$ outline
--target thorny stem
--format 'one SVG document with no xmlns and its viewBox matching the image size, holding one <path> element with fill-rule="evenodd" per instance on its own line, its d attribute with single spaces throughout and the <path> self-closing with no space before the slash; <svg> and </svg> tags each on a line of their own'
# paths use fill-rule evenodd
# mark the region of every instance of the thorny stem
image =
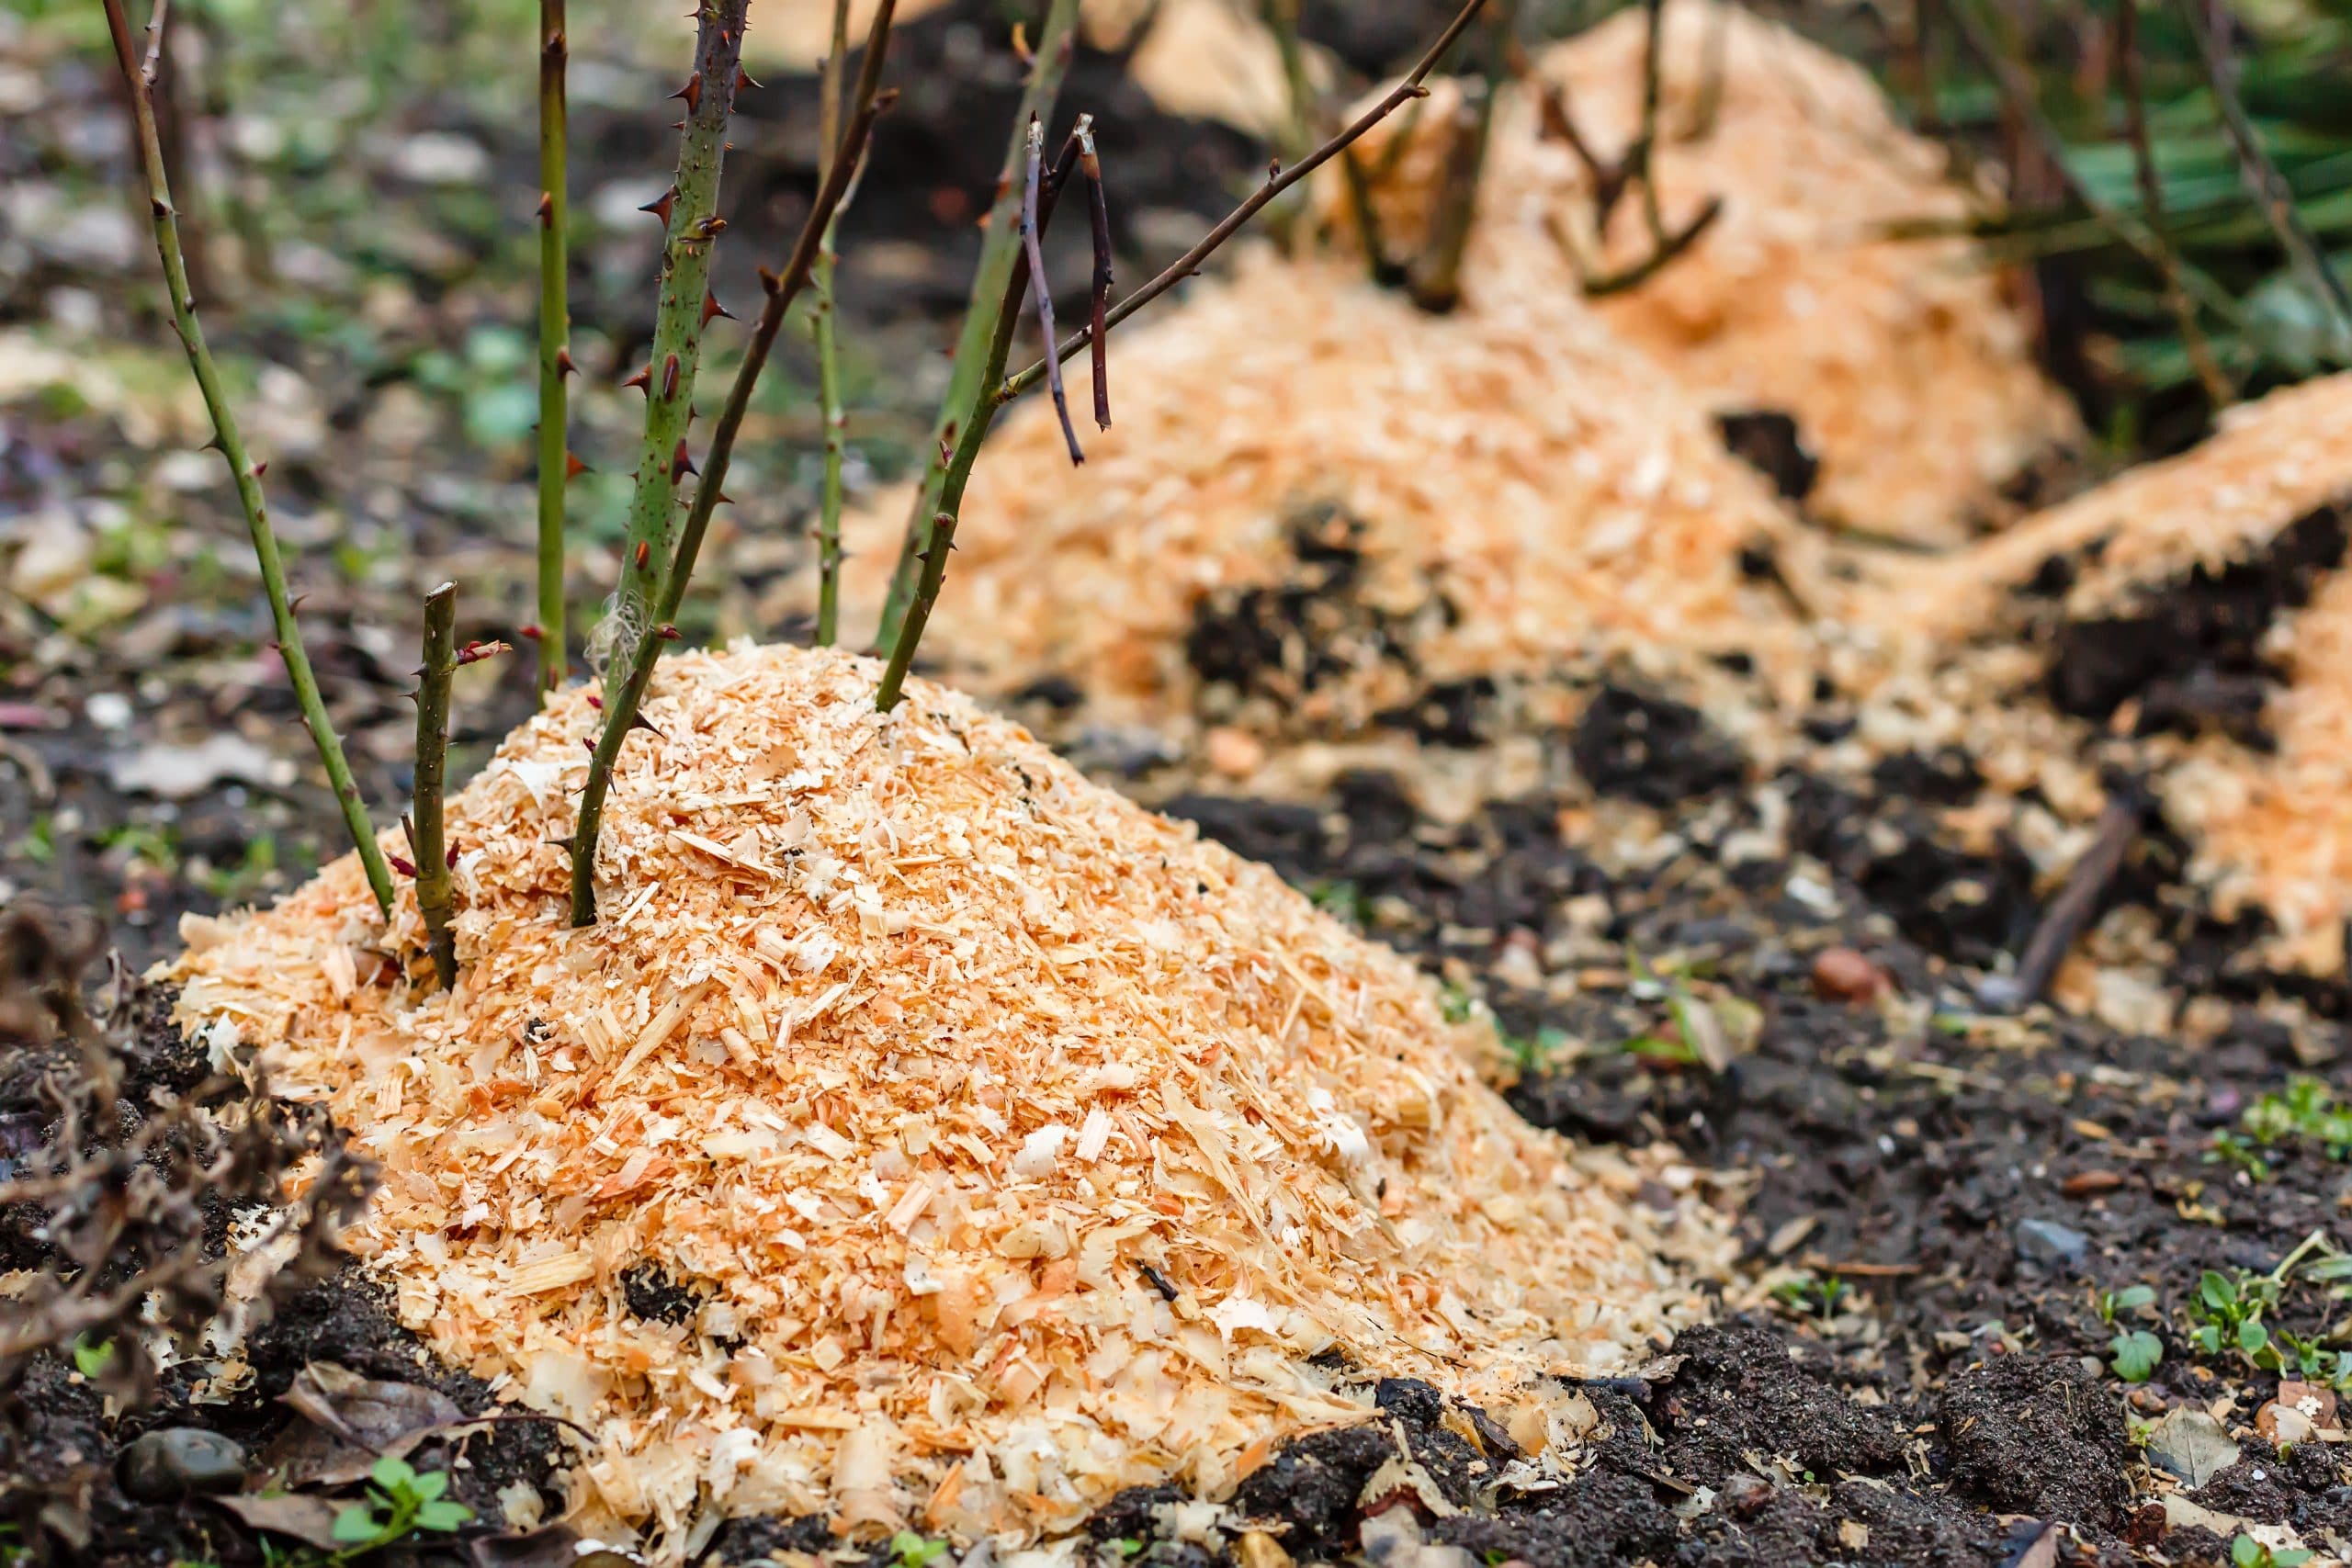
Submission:
<svg viewBox="0 0 2352 1568">
<path fill-rule="evenodd" d="M 716 216 L 726 128 L 738 85 L 746 0 L 700 0 L 695 70 L 679 95 L 687 104 L 674 182 L 669 191 L 649 208 L 665 221 L 665 242 L 658 307 L 646 388 L 647 410 L 619 581 L 610 611 L 618 632 L 605 684 L 608 704 L 626 682 L 634 653 L 650 632 L 676 544 L 677 488 L 689 467 L 684 451 L 706 313 L 711 250 L 725 223 Z"/>
<path fill-rule="evenodd" d="M 941 503 L 921 558 L 915 594 L 891 644 L 888 664 L 876 694 L 876 707 L 886 714 L 897 705 L 942 584 L 971 468 L 1001 404 L 987 390 L 1001 378 L 1018 327 L 1022 297 L 1031 279 L 1029 257 L 1023 254 L 1006 281 L 1005 291 L 993 315 L 988 353 L 970 403 L 960 412 L 958 442 L 945 457 Z M 1035 220 L 1040 232 L 1049 221 L 1091 119 L 1083 116 L 1050 171 L 1042 176 Z"/>
<path fill-rule="evenodd" d="M 2137 33 L 2138 0 L 2119 0 L 2115 42 L 2123 105 L 2125 135 L 2133 155 L 2135 175 L 2148 227 L 2161 244 L 2162 254 L 2158 267 L 2165 301 L 2175 321 L 2190 364 L 2211 403 L 2218 410 L 2235 400 L 2234 387 L 2217 360 L 2182 281 L 2177 254 L 2169 238 L 2162 180 L 2151 146 L 2143 94 L 2143 62 Z"/>
<path fill-rule="evenodd" d="M 2237 92 L 2234 65 L 2226 34 L 2230 15 L 2220 0 L 2183 0 L 2183 10 L 2248 191 L 2306 288 L 2334 320 L 2332 357 L 2352 356 L 2352 295 L 2302 218 L 2290 185 L 2269 155 Z"/>
<path fill-rule="evenodd" d="M 645 728 L 639 711 L 663 642 L 678 637 L 671 621 L 688 584 L 731 457 L 731 448 L 759 375 L 790 304 L 811 276 L 821 236 L 847 193 L 876 118 L 891 98 L 877 91 L 894 0 L 883 0 L 872 23 L 849 124 L 781 276 L 763 275 L 768 296 L 713 434 L 702 479 L 668 568 L 653 626 L 648 627 L 616 671 L 621 683 L 606 694 L 604 724 L 594 751 L 571 846 L 572 866 L 571 912 L 574 927 L 593 924 L 596 918 L 594 870 L 603 810 L 620 749 L 633 728 Z"/>
<path fill-rule="evenodd" d="M 757 382 L 792 303 L 810 279 L 827 225 L 849 195 L 875 122 L 895 99 L 896 92 L 883 93 L 878 86 L 896 0 L 884 0 L 875 13 L 865 47 L 865 53 L 839 153 L 828 169 L 781 275 L 761 271 L 765 299 L 716 425 L 655 618 L 658 623 L 673 620 L 683 599 L 691 569 L 716 506 L 725 500 L 723 486 L 731 464 L 731 452 Z"/>
<path fill-rule="evenodd" d="M 281 659 L 379 909 L 389 919 L 394 898 L 391 876 L 311 670 L 291 607 L 285 571 L 260 485 L 261 469 L 250 460 L 198 319 L 196 299 L 189 286 L 164 169 L 152 98 L 165 15 L 164 0 L 159 0 L 149 27 L 153 41 L 141 63 L 120 0 L 103 0 L 117 59 L 128 88 L 148 187 L 156 242 L 165 277 L 171 312 L 243 505 L 271 610 Z"/>
<path fill-rule="evenodd" d="M 1028 123 L 1026 162 L 1020 227 L 1042 339 L 1049 356 L 1057 339 L 1050 283 L 1043 257 L 1038 210 L 1039 191 L 1044 162 L 1044 125 L 1034 116 Z M 1047 359 L 1047 383 L 1073 467 L 1082 464 L 1085 458 L 1069 415 L 1066 392 L 1057 359 Z"/>
<path fill-rule="evenodd" d="M 1331 158 L 1340 154 L 1400 106 L 1425 94 L 1423 82 L 1477 14 L 1486 0 L 1467 0 L 1439 38 L 1396 88 L 1298 163 L 1274 174 L 1181 257 L 1105 314 L 1104 330 L 1114 327 L 1198 270 L 1202 264 L 1271 202 Z M 991 400 L 1000 405 L 1010 401 L 1045 378 L 1045 365 L 1043 359 L 997 386 Z M 1054 356 L 1065 361 L 1088 344 L 1094 331 L 1091 324 L 1063 341 Z"/>
<path fill-rule="evenodd" d="M 812 331 L 818 362 L 820 412 L 823 433 L 823 468 L 817 538 L 819 581 L 814 642 L 825 648 L 837 642 L 845 431 L 838 354 L 838 323 L 834 298 L 836 216 L 826 223 L 811 274 L 814 295 Z M 839 150 L 842 107 L 848 48 L 849 0 L 834 0 L 831 45 L 821 73 L 820 123 L 820 183 L 829 176 Z"/>
<path fill-rule="evenodd" d="M 456 584 L 446 581 L 429 592 L 424 601 L 423 659 L 418 679 L 412 845 L 415 859 L 415 886 L 419 910 L 426 928 L 438 984 L 445 989 L 456 985 L 457 970 L 452 919 L 454 896 L 445 835 L 444 803 L 451 683 L 458 659 L 455 633 Z"/>
<path fill-rule="evenodd" d="M 537 619 L 540 631 L 537 688 L 543 695 L 561 685 L 567 672 L 567 617 L 565 590 L 565 488 L 570 476 L 567 378 L 573 368 L 569 351 L 568 267 L 567 75 L 566 0 L 540 0 L 539 117 L 540 228 L 539 412 L 537 452 Z"/>
<path fill-rule="evenodd" d="M 983 372 L 999 306 L 1021 248 L 1017 226 L 1028 122 L 1050 114 L 1071 59 L 1079 0 L 1052 0 L 1038 36 L 1028 79 L 1012 127 L 951 365 L 948 385 L 933 429 L 929 460 L 911 508 L 886 595 L 876 637 L 876 647 L 893 646 L 907 617 L 925 557 L 930 554 L 949 459 L 957 444 L 961 421 L 989 383 Z"/>
</svg>

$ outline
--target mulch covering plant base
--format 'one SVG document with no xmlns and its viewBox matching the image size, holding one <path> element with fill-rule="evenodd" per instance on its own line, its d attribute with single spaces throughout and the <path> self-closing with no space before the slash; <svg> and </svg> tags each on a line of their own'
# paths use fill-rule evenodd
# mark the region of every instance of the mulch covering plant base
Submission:
<svg viewBox="0 0 2352 1568">
<path fill-rule="evenodd" d="M 1509 1413 L 1537 1374 L 1623 1365 L 1696 1309 L 1668 1253 L 1715 1265 L 1704 1221 L 1677 1228 L 1634 1192 L 1689 1174 L 1584 1154 L 1527 1127 L 1476 1075 L 1476 1032 L 1451 1026 L 1408 964 L 1349 931 L 1268 872 L 1086 781 L 1017 728 L 927 683 L 892 717 L 873 711 L 874 663 L 828 652 L 750 649 L 667 660 L 618 773 L 600 863 L 604 919 L 570 928 L 563 837 L 596 716 L 577 689 L 519 730 L 449 809 L 460 898 L 458 987 L 436 994 L 379 955 L 421 945 L 412 901 L 385 932 L 349 858 L 265 914 L 190 927 L 176 1018 L 211 1045 L 253 1047 L 282 1092 L 321 1096 L 385 1176 L 354 1246 L 392 1290 L 398 1317 L 447 1359 L 595 1434 L 575 1484 L 586 1518 L 639 1524 L 670 1555 L 708 1508 L 1020 1537 L 1074 1523 L 1121 1488 L 1170 1478 L 1219 1491 L 1288 1435 L 1363 1417 L 1363 1379 L 1408 1374 Z M 654 1319 L 630 1310 L 650 1278 L 678 1292 Z"/>
</svg>

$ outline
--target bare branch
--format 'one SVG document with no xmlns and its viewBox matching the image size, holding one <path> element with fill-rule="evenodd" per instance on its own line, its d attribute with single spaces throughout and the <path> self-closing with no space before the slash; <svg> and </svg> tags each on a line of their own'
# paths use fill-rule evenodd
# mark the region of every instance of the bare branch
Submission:
<svg viewBox="0 0 2352 1568">
<path fill-rule="evenodd" d="M 1402 105 L 1427 93 L 1423 82 L 1482 8 L 1486 0 L 1469 0 L 1403 80 L 1371 108 L 1295 165 L 1279 170 L 1174 263 L 1106 313 L 1103 331 L 1117 325 L 1188 276 L 1269 203 L 1357 141 Z M 1044 379 L 1046 367 L 1042 359 L 1000 385 L 993 397 L 998 403 L 1007 402 Z M 1063 342 L 1052 357 L 1067 361 L 1092 339 L 1091 324 Z"/>
</svg>

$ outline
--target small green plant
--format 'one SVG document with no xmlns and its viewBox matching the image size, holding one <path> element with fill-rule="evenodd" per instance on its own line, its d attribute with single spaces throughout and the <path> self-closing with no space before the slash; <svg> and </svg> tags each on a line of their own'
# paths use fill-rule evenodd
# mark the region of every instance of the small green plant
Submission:
<svg viewBox="0 0 2352 1568">
<path fill-rule="evenodd" d="M 402 1540 L 413 1532 L 453 1533 L 474 1517 L 472 1509 L 444 1495 L 449 1483 L 446 1472 L 418 1472 L 404 1460 L 386 1455 L 371 1466 L 366 1498 L 341 1510 L 334 1522 L 333 1537 L 345 1547 L 331 1561 L 340 1563 Z"/>
<path fill-rule="evenodd" d="M 2269 1163 L 2261 1154 L 2253 1140 L 2232 1130 L 2224 1129 L 2216 1134 L 2203 1157 L 2206 1162 L 2230 1165 L 2244 1172 L 2252 1180 L 2257 1182 L 2267 1180 L 2271 1173 Z"/>
<path fill-rule="evenodd" d="M 72 1348 L 72 1356 L 76 1371 L 86 1379 L 95 1380 L 104 1375 L 115 1359 L 115 1348 L 111 1338 L 92 1343 L 85 1337 L 76 1340 Z"/>
<path fill-rule="evenodd" d="M 2110 1342 L 2111 1368 L 2120 1380 L 2131 1384 L 2145 1382 L 2163 1359 L 2163 1341 L 2152 1331 L 2125 1326 L 2118 1320 L 2147 1310 L 2154 1304 L 2155 1293 L 2152 1288 L 2136 1284 L 2117 1292 L 2100 1292 L 2095 1303 L 2101 1320 L 2117 1330 Z"/>
<path fill-rule="evenodd" d="M 2319 1146 L 2332 1161 L 2352 1160 L 2352 1108 L 2339 1103 L 2327 1085 L 2308 1077 L 2291 1079 L 2285 1091 L 2263 1094 L 2241 1114 L 2241 1123 L 2245 1136 L 2259 1145 L 2271 1146 L 2302 1142 Z"/>
<path fill-rule="evenodd" d="M 1553 1070 L 1571 1044 L 1568 1035 L 1555 1027 L 1540 1028 L 1532 1036 L 1520 1036 L 1498 1031 L 1498 1039 L 1521 1074 L 1543 1074 Z"/>
<path fill-rule="evenodd" d="M 1850 1292 L 1850 1287 L 1835 1274 L 1818 1278 L 1809 1273 L 1799 1273 L 1781 1281 L 1772 1288 L 1771 1293 L 1776 1303 L 1793 1314 L 1826 1319 L 1835 1315 L 1840 1304 Z"/>
<path fill-rule="evenodd" d="M 1458 1025 L 1468 1022 L 1480 1012 L 1482 1005 L 1477 996 L 1467 987 L 1458 983 L 1449 982 L 1442 989 L 1441 995 L 1441 1013 L 1447 1023 Z"/>
<path fill-rule="evenodd" d="M 890 1545 L 894 1568 L 925 1568 L 948 1551 L 950 1543 L 944 1539 L 931 1539 L 915 1532 L 901 1530 L 893 1537 Z"/>
<path fill-rule="evenodd" d="M 2295 1568 L 2314 1557 L 2314 1551 L 2307 1549 L 2274 1549 L 2257 1541 L 2249 1535 L 2241 1532 L 2232 1540 L 2229 1551 L 2233 1568 Z"/>
<path fill-rule="evenodd" d="M 1354 882 L 1344 879 L 1324 879 L 1312 884 L 1307 890 L 1310 900 L 1316 908 L 1360 928 L 1368 927 L 1372 922 L 1371 902 Z"/>
<path fill-rule="evenodd" d="M 2219 1356 L 2233 1349 L 2250 1361 L 2269 1347 L 2270 1334 L 2264 1314 L 2278 1303 L 2282 1283 L 2278 1276 L 2259 1276 L 2240 1269 L 2233 1277 L 2210 1269 L 2201 1273 L 2199 1287 L 2187 1310 L 2192 1325 L 2190 1341 L 2206 1356 Z"/>
</svg>

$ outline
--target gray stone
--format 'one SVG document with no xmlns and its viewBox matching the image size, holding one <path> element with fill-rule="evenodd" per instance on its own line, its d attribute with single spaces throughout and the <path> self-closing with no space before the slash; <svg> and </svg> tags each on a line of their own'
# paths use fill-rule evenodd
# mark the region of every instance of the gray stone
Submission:
<svg viewBox="0 0 2352 1568">
<path fill-rule="evenodd" d="M 2015 1235 L 2016 1248 L 2021 1259 L 2044 1265 L 2079 1265 L 2086 1256 L 2089 1243 L 2085 1234 L 2055 1222 L 2040 1219 L 2027 1219 L 2017 1224 Z"/>
<path fill-rule="evenodd" d="M 196 1428 L 164 1428 L 146 1433 L 123 1449 L 118 1461 L 118 1475 L 124 1494 L 141 1501 L 164 1502 L 189 1495 L 233 1493 L 244 1484 L 248 1457 L 240 1444 L 220 1434 Z"/>
</svg>

